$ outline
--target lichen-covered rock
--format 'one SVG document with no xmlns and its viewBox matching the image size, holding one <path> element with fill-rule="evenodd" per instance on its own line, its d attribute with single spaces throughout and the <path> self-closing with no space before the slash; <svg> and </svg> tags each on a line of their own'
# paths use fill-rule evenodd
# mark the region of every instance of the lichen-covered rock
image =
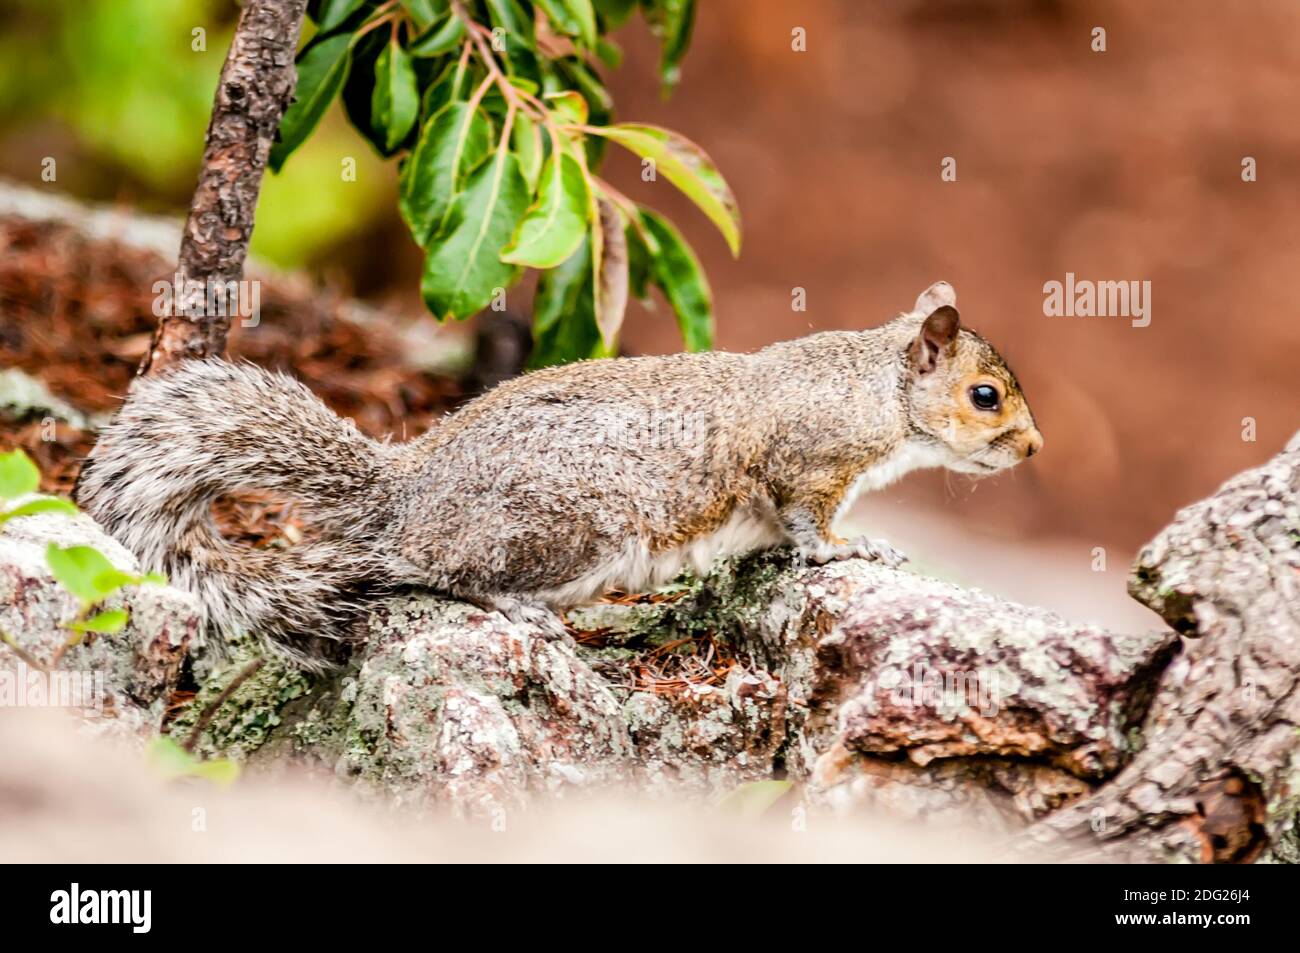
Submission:
<svg viewBox="0 0 1300 953">
<path fill-rule="evenodd" d="M 710 576 L 653 598 L 592 607 L 572 614 L 583 645 L 556 643 L 497 614 L 422 593 L 392 598 L 376 606 L 363 647 L 344 672 L 311 677 L 275 659 L 256 659 L 253 640 L 223 660 L 198 652 L 189 661 L 199 691 L 168 728 L 180 740 L 195 736 L 198 754 L 230 756 L 269 771 L 288 760 L 315 763 L 345 782 L 396 800 L 480 815 L 520 809 L 533 796 L 625 785 L 665 795 L 719 796 L 748 781 L 786 775 L 807 783 L 812 802 L 844 806 L 868 803 L 918 817 L 971 809 L 991 817 L 1033 817 L 1081 794 L 1128 756 L 1131 734 L 1174 636 L 1119 637 L 927 578 L 857 560 L 808 569 L 781 552 L 721 563 Z M 124 633 L 96 638 L 63 654 L 65 664 L 111 667 L 113 684 L 140 724 L 159 724 L 162 701 L 176 685 L 183 654 L 196 635 L 192 602 L 164 587 L 135 587 L 124 596 L 137 618 Z M 65 637 L 56 624 L 78 608 L 43 568 L 43 546 L 52 540 L 93 544 L 124 569 L 135 571 L 134 560 L 86 519 L 18 521 L 4 536 L 8 554 L 0 578 L 24 590 L 11 608 L 46 620 L 27 631 L 28 650 L 49 657 Z"/>
<path fill-rule="evenodd" d="M 104 609 L 125 608 L 130 615 L 126 627 L 115 633 L 88 633 L 81 639 L 65 624 L 78 617 L 80 601 L 55 580 L 45 559 L 48 545 L 93 547 L 123 572 L 138 573 L 135 557 L 108 536 L 88 517 L 47 514 L 11 520 L 0 529 L 0 628 L 10 645 L 0 646 L 0 704 L 50 705 L 82 709 L 90 729 L 144 737 L 156 731 L 171 692 L 177 684 L 186 652 L 199 635 L 198 605 L 188 594 L 164 585 L 148 584 L 127 587 L 104 602 Z"/>
<path fill-rule="evenodd" d="M 392 601 L 376 616 L 355 680 L 342 704 L 349 705 L 348 728 L 338 770 L 395 788 L 416 789 L 438 801 L 473 809 L 518 808 L 528 795 L 607 783 L 621 778 L 630 749 L 617 702 L 608 685 L 566 644 L 547 640 L 535 631 L 466 605 L 423 596 Z"/>
<path fill-rule="evenodd" d="M 1158 676 L 1178 639 L 1171 631 L 1122 637 L 1091 626 L 1074 624 L 1044 610 L 1020 606 L 982 593 L 963 590 L 942 581 L 888 569 L 844 564 L 811 574 L 803 584 L 807 593 L 801 627 L 820 633 L 805 736 L 820 753 L 837 747 L 866 756 L 903 756 L 922 768 L 937 758 L 1014 757 L 1050 764 L 1080 778 L 1100 780 L 1133 754 L 1130 732 L 1140 724 Z M 820 764 L 814 770 L 818 785 L 834 785 L 836 774 Z"/>
<path fill-rule="evenodd" d="M 727 792 L 746 782 L 770 778 L 786 739 L 786 690 L 780 679 L 761 669 L 732 668 L 722 684 L 696 684 L 672 693 L 630 691 L 624 706 L 624 716 L 636 753 L 634 774 L 643 787 L 655 791 L 684 789 L 707 793 Z"/>
<path fill-rule="evenodd" d="M 912 815 L 988 809 L 1019 822 L 1040 815 L 1083 793 L 1131 756 L 1137 729 L 1161 671 L 1178 641 L 1171 631 L 1125 637 L 928 577 L 855 559 L 811 569 L 794 564 L 788 553 L 778 552 L 725 563 L 675 601 L 641 609 L 634 626 L 661 639 L 683 638 L 702 631 L 722 634 L 737 654 L 762 665 L 783 691 L 784 729 L 772 724 L 769 734 L 785 739 L 770 763 L 807 782 L 811 801 L 842 806 L 868 804 Z M 595 618 L 630 638 L 607 608 Z M 691 736 L 677 727 L 674 738 Z"/>
<path fill-rule="evenodd" d="M 480 816 L 523 807 L 530 797 L 633 785 L 644 793 L 719 795 L 746 781 L 769 777 L 785 741 L 784 687 L 764 670 L 734 667 L 715 684 L 699 683 L 674 691 L 636 690 L 615 672 L 629 673 L 636 653 L 610 654 L 546 640 L 541 634 L 491 613 L 429 595 L 413 595 L 390 600 L 372 614 L 366 646 L 343 674 L 313 680 L 270 659 L 223 701 L 201 734 L 198 752 L 233 757 L 266 767 L 288 757 L 325 766 L 339 778 L 399 802 L 440 807 Z M 249 662 L 239 655 L 216 669 L 172 730 L 184 737 Z"/>
<path fill-rule="evenodd" d="M 1102 789 L 1043 821 L 1033 833 L 1042 843 L 1066 839 L 1070 850 L 1090 849 L 1110 859 L 1239 862 L 1265 858 L 1300 863 L 1300 652 L 1300 436 L 1296 434 L 1284 450 L 1266 464 L 1230 479 L 1211 497 L 1187 507 L 1138 554 L 1129 590 L 1187 636 L 1184 653 L 1165 671 L 1144 729 L 1145 749 Z"/>
<path fill-rule="evenodd" d="M 977 812 L 1012 826 L 1078 798 L 1132 754 L 1134 732 L 1177 637 L 1169 632 L 1123 637 L 935 580 L 857 560 L 811 569 L 797 565 L 783 552 L 723 563 L 711 576 L 680 589 L 668 600 L 593 607 L 573 614 L 579 630 L 600 634 L 601 650 L 553 645 L 493 615 L 425 596 L 396 601 L 376 617 L 371 643 L 327 715 L 318 711 L 297 730 L 318 745 L 328 735 L 340 773 L 380 784 L 390 791 L 473 809 L 514 806 L 528 793 L 615 782 L 636 784 L 644 790 L 715 795 L 781 771 L 806 782 L 813 802 L 843 807 L 867 804 L 914 816 Z M 699 643 L 720 647 L 731 659 L 700 679 L 644 679 L 644 668 Z"/>
<path fill-rule="evenodd" d="M 471 606 L 425 594 L 387 600 L 372 614 L 366 646 L 343 673 L 314 680 L 272 661 L 246 680 L 221 706 L 228 714 L 210 721 L 198 750 L 231 755 L 265 767 L 287 757 L 323 765 L 342 780 L 398 802 L 481 816 L 522 808 L 529 797 L 612 784 L 627 778 L 631 751 L 620 703 L 609 687 L 567 644 L 548 641 L 539 633 Z M 203 706 L 213 702 L 246 662 L 238 658 L 218 671 L 177 727 L 187 729 Z"/>
<path fill-rule="evenodd" d="M 784 776 L 803 783 L 804 804 L 835 808 L 871 807 L 914 818 L 976 817 L 987 829 L 1029 828 L 1035 843 L 1061 845 L 1071 856 L 1198 861 L 1300 860 L 1300 502 L 1300 435 L 1273 462 L 1230 480 L 1215 496 L 1185 509 L 1140 555 L 1130 588 L 1178 631 L 1122 636 L 930 578 L 855 560 L 809 569 L 782 551 L 722 562 L 710 576 L 649 597 L 626 597 L 571 613 L 579 645 L 555 643 L 494 613 L 424 594 L 391 598 L 376 606 L 364 644 L 345 671 L 315 678 L 241 648 L 225 661 L 198 654 L 197 610 L 191 598 L 162 586 L 130 586 L 106 605 L 128 607 L 132 621 L 122 632 L 72 640 L 65 625 L 82 607 L 52 578 L 44 559 L 48 543 L 92 545 L 123 571 L 136 572 L 135 561 L 85 517 L 42 516 L 12 520 L 0 534 L 0 702 L 11 705 L 23 667 L 98 677 L 103 716 L 90 722 L 140 735 L 155 730 L 182 677 L 182 660 L 199 683 L 192 704 L 170 723 L 173 735 L 195 738 L 200 755 L 222 753 L 271 770 L 290 761 L 315 762 L 344 782 L 402 801 L 479 815 L 521 809 L 531 798 L 629 784 L 663 795 L 715 796 L 749 780 Z"/>
<path fill-rule="evenodd" d="M 280 729 L 286 718 L 300 704 L 310 706 L 326 694 L 327 683 L 305 673 L 283 660 L 259 655 L 260 643 L 253 639 L 227 641 L 228 657 L 216 657 L 202 651 L 191 656 L 190 672 L 198 679 L 198 689 L 189 704 L 175 713 L 167 729 L 171 736 L 187 743 L 193 738 L 195 752 L 202 756 L 219 756 L 242 762 L 255 757 L 268 768 L 278 758 L 292 754 L 292 747 Z"/>
<path fill-rule="evenodd" d="M 41 417 L 64 421 L 80 429 L 96 429 L 106 422 L 108 414 L 87 415 L 52 393 L 40 379 L 16 368 L 0 368 L 0 409 L 20 419 L 30 416 Z"/>
<path fill-rule="evenodd" d="M 837 743 L 815 761 L 815 774 L 809 786 L 811 801 L 845 813 L 867 806 L 877 813 L 908 820 L 977 826 L 982 830 L 1006 833 L 1023 829 L 1025 822 L 1041 816 L 1091 792 L 1090 784 L 1060 769 L 1047 765 L 1004 758 L 941 758 L 922 766 L 909 761 L 865 756 Z"/>
</svg>

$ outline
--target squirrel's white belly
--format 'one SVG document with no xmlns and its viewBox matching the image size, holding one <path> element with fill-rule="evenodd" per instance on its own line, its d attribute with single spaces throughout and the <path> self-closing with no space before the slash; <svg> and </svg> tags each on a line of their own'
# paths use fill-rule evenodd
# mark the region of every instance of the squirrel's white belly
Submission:
<svg viewBox="0 0 1300 953">
<path fill-rule="evenodd" d="M 700 576 L 706 574 L 716 559 L 726 556 L 739 555 L 778 545 L 788 540 L 773 518 L 756 508 L 736 510 L 718 529 L 673 549 L 654 553 L 642 538 L 628 539 L 620 551 L 575 580 L 541 594 L 544 601 L 554 605 L 567 606 L 582 604 L 613 588 L 635 594 L 662 586 L 688 568 Z M 889 456 L 860 473 L 849 488 L 839 506 L 833 522 L 838 522 L 860 494 L 882 488 L 914 469 L 943 465 L 943 453 L 929 447 L 905 443 Z"/>
<path fill-rule="evenodd" d="M 944 451 L 927 446 L 904 443 L 891 455 L 868 468 L 857 476 L 838 506 L 832 525 L 836 525 L 862 494 L 880 489 L 893 483 L 908 473 L 918 469 L 943 466 L 947 460 Z"/>
<path fill-rule="evenodd" d="M 653 554 L 644 540 L 630 538 L 619 553 L 580 578 L 546 594 L 546 601 L 561 605 L 580 604 L 612 588 L 631 593 L 642 592 L 662 586 L 688 568 L 700 576 L 707 573 L 715 560 L 721 557 L 744 554 L 779 544 L 785 538 L 771 520 L 748 510 L 734 512 L 726 522 L 715 531 L 670 550 Z"/>
<path fill-rule="evenodd" d="M 750 511 L 737 511 L 719 529 L 670 552 L 660 554 L 654 561 L 651 585 L 660 585 L 672 579 L 687 565 L 698 575 L 706 574 L 716 559 L 725 556 L 739 555 L 780 544 L 784 537 L 770 519 L 766 519 Z"/>
</svg>

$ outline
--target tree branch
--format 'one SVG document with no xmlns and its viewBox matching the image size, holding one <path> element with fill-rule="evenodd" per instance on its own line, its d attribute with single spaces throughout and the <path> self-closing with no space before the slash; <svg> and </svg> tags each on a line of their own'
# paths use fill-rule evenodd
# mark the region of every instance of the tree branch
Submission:
<svg viewBox="0 0 1300 953">
<path fill-rule="evenodd" d="M 219 355 L 224 351 L 230 323 L 229 308 L 209 309 L 209 289 L 221 290 L 241 279 L 263 175 L 278 126 L 292 97 L 296 81 L 294 60 L 307 0 L 246 0 L 218 83 L 198 182 L 191 203 L 178 257 L 179 292 L 170 313 L 161 318 L 150 349 L 140 367 L 140 374 L 158 373 L 184 359 Z"/>
</svg>

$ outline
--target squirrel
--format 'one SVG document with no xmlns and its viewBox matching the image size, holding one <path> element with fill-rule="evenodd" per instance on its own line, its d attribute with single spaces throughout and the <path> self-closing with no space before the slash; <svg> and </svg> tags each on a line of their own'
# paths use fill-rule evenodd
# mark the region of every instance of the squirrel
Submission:
<svg viewBox="0 0 1300 953">
<path fill-rule="evenodd" d="M 895 566 L 906 558 L 880 539 L 840 539 L 831 528 L 859 493 L 883 487 L 916 468 L 939 467 L 980 476 L 1010 467 L 1040 450 L 1043 440 L 1015 375 L 991 345 L 960 322 L 951 285 L 939 281 L 920 295 L 913 309 L 872 330 L 821 332 L 747 353 L 709 352 L 592 360 L 532 372 L 500 384 L 406 444 L 375 441 L 330 411 L 303 384 L 278 373 L 218 359 L 191 360 L 158 378 L 140 378 L 84 464 L 73 494 L 85 510 L 150 568 L 198 597 L 206 628 L 220 639 L 251 632 L 306 669 L 327 667 L 328 648 L 355 643 L 357 623 L 376 594 L 414 585 L 465 600 L 561 639 L 568 638 L 560 613 L 614 588 L 636 593 L 666 583 L 688 567 L 703 575 L 716 557 L 787 545 L 813 564 L 859 556 Z M 212 523 L 211 506 L 223 494 L 254 489 L 287 494 L 306 508 L 313 534 L 286 550 L 257 549 L 225 541 Z"/>
</svg>

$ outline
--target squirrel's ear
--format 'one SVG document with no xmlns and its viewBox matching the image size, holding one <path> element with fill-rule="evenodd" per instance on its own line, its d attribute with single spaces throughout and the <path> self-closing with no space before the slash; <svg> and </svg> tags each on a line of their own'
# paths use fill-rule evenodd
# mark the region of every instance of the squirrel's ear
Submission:
<svg viewBox="0 0 1300 953">
<path fill-rule="evenodd" d="M 916 301 L 913 311 L 928 315 L 943 306 L 955 307 L 956 303 L 955 289 L 947 281 L 938 281 L 922 292 Z"/>
<path fill-rule="evenodd" d="M 956 338 L 960 325 L 959 313 L 951 305 L 943 305 L 932 311 L 925 320 L 910 350 L 913 363 L 919 373 L 928 373 L 934 370 L 941 355 L 949 353 Z"/>
</svg>

